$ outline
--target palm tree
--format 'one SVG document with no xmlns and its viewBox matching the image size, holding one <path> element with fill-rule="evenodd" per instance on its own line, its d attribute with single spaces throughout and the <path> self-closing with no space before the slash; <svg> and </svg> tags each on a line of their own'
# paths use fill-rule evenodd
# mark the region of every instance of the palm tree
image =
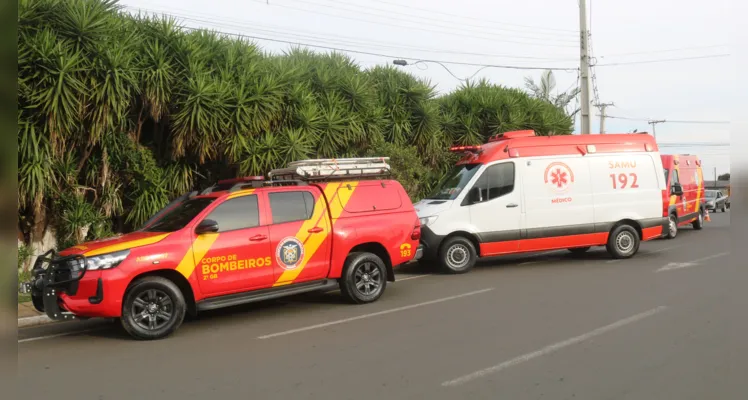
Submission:
<svg viewBox="0 0 748 400">
<path fill-rule="evenodd" d="M 564 111 L 572 118 L 582 109 L 578 107 L 570 110 L 568 109 L 571 103 L 582 90 L 578 87 L 560 93 L 554 92 L 556 85 L 555 77 L 552 70 L 546 70 L 541 75 L 539 85 L 530 77 L 525 77 L 525 87 L 533 97 L 540 99 L 555 106 Z"/>
<path fill-rule="evenodd" d="M 49 239 L 56 236 L 58 247 L 138 227 L 175 196 L 237 174 L 258 175 L 297 159 L 375 154 L 393 157 L 410 194 L 416 198 L 430 191 L 456 158 L 446 150 L 454 143 L 480 143 L 493 134 L 515 129 L 533 129 L 542 134 L 570 133 L 571 121 L 559 106 L 561 99 L 534 98 L 521 91 L 480 81 L 438 98 L 433 84 L 386 65 L 364 70 L 345 54 L 321 53 L 295 48 L 282 55 L 265 54 L 253 43 L 218 32 L 183 29 L 174 18 L 121 13 L 116 0 L 18 0 L 18 138 L 19 230 L 34 255 L 54 245 Z"/>
</svg>

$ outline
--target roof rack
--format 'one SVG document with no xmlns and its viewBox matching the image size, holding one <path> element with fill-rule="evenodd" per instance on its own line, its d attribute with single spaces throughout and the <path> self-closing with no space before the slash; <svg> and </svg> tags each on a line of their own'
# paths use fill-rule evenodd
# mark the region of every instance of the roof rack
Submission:
<svg viewBox="0 0 748 400">
<path fill-rule="evenodd" d="M 390 157 L 369 157 L 363 158 L 323 159 L 312 159 L 292 162 L 285 168 L 272 170 L 268 175 L 272 181 L 310 181 L 339 180 L 369 178 L 379 178 L 390 175 L 391 169 L 388 163 Z"/>
</svg>

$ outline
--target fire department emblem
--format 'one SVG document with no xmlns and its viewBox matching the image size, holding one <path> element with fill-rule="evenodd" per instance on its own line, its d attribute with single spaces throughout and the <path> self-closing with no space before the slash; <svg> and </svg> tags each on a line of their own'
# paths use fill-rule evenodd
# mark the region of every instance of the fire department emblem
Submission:
<svg viewBox="0 0 748 400">
<path fill-rule="evenodd" d="M 295 237 L 286 237 L 279 242 L 276 249 L 276 259 L 280 267 L 286 270 L 293 270 L 299 266 L 304 257 L 304 247 L 302 242 Z"/>
<path fill-rule="evenodd" d="M 564 163 L 560 162 L 554 162 L 549 164 L 544 173 L 544 182 L 554 191 L 560 193 L 566 192 L 570 188 L 574 181 L 574 174 L 570 167 Z"/>
</svg>

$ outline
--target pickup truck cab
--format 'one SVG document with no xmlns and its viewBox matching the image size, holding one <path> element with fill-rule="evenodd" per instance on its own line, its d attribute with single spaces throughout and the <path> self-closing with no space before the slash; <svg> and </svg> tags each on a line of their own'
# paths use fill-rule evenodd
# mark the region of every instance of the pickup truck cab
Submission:
<svg viewBox="0 0 748 400">
<path fill-rule="evenodd" d="M 420 236 L 420 225 L 414 208 L 406 192 L 398 182 L 381 178 L 390 173 L 386 158 L 371 159 L 315 160 L 293 163 L 287 169 L 272 171 L 269 183 L 261 177 L 223 181 L 200 193 L 194 192 L 177 199 L 161 211 L 136 232 L 74 246 L 57 254 L 50 252 L 35 262 L 34 280 L 26 285 L 36 308 L 57 320 L 93 317 L 120 318 L 125 331 L 137 339 L 158 339 L 169 335 L 181 325 L 185 314 L 308 292 L 340 289 L 343 296 L 352 303 L 368 303 L 377 300 L 384 292 L 387 282 L 395 279 L 394 268 L 415 258 Z"/>
</svg>

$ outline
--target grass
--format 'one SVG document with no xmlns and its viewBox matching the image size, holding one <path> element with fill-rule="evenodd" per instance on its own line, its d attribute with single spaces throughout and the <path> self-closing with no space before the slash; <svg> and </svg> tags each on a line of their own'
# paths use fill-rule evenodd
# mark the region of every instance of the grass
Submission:
<svg viewBox="0 0 748 400">
<path fill-rule="evenodd" d="M 25 271 L 23 272 L 19 272 L 18 275 L 18 281 L 19 287 L 22 282 L 30 281 L 31 277 L 31 273 L 29 271 Z M 24 294 L 19 292 L 18 295 L 18 302 L 19 304 L 31 301 L 31 297 L 30 294 Z"/>
</svg>

